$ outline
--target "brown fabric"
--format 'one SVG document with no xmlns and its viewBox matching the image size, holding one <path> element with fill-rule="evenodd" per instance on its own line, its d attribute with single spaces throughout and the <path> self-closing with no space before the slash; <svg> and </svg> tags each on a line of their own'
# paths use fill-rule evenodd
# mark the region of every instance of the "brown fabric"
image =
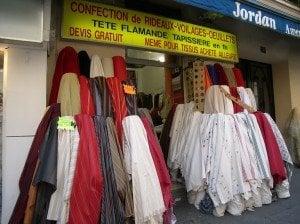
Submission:
<svg viewBox="0 0 300 224">
<path fill-rule="evenodd" d="M 120 198 L 124 207 L 125 213 L 127 218 L 131 217 L 134 213 L 133 206 L 133 198 L 131 185 L 130 185 L 126 170 L 124 158 L 119 144 L 115 127 L 114 122 L 112 118 L 108 117 L 106 120 L 107 122 L 107 126 L 110 148 L 111 148 L 111 152 L 113 164 L 114 171 L 116 179 L 117 189 Z"/>
<path fill-rule="evenodd" d="M 31 183 L 30 188 L 28 194 L 28 199 L 26 208 L 25 213 L 25 215 L 23 223 L 26 224 L 31 224 L 32 222 L 33 217 L 35 208 L 36 201 L 37 195 L 38 187 L 32 184 Z M 34 173 L 34 177 L 35 175 L 40 162 L 40 160 L 38 159 Z"/>
<path fill-rule="evenodd" d="M 195 106 L 197 110 L 203 113 L 204 112 L 204 108 L 205 90 L 205 80 L 204 63 L 201 61 L 196 61 L 193 63 L 194 79 L 194 96 Z"/>
<path fill-rule="evenodd" d="M 237 87 L 237 84 L 235 76 L 232 69 L 233 68 L 225 67 L 224 70 L 227 77 L 228 83 L 229 83 L 229 87 Z"/>
</svg>

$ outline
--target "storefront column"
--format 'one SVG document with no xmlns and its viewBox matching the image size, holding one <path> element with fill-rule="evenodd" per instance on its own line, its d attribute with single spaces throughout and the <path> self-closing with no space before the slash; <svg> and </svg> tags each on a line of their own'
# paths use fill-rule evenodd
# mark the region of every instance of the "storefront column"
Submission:
<svg viewBox="0 0 300 224">
<path fill-rule="evenodd" d="M 2 168 L 2 212 L 1 223 L 8 223 L 12 211 L 19 193 L 18 182 L 36 129 L 45 109 L 46 103 L 46 83 L 47 61 L 47 51 L 43 49 L 22 48 L 14 47 L 10 47 L 4 51 L 4 64 L 3 79 L 4 97 L 3 102 L 4 106 L 3 113 L 3 133 L 2 137 L 3 143 Z"/>
</svg>

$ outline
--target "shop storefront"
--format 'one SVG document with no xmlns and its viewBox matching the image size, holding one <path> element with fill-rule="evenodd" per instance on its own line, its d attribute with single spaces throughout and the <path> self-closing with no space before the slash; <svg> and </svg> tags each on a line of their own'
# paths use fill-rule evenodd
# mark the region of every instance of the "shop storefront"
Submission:
<svg viewBox="0 0 300 224">
<path fill-rule="evenodd" d="M 242 32 L 240 28 L 242 21 L 236 25 L 235 20 L 218 21 L 216 25 L 217 29 L 198 25 L 147 13 L 94 2 L 74 0 L 66 0 L 61 3 L 53 3 L 51 21 L 52 30 L 48 40 L 40 39 L 36 41 L 40 46 L 29 47 L 21 44 L 16 48 L 10 44 L 8 49 L 4 49 L 7 45 L 0 41 L 2 47 L 5 52 L 4 83 L 7 95 L 4 99 L 4 114 L 5 120 L 3 139 L 3 187 L 2 222 L 7 223 L 11 216 L 18 197 L 17 183 L 33 140 L 35 132 L 47 104 L 58 102 L 60 83 L 53 81 L 59 70 L 58 66 L 62 66 L 64 73 L 76 73 L 73 64 L 71 71 L 66 71 L 63 63 L 68 61 L 62 52 L 67 52 L 89 58 L 91 66 L 81 62 L 79 57 L 79 65 L 88 66 L 88 70 L 80 69 L 78 76 L 84 76 L 88 83 L 94 83 L 96 89 L 103 85 L 103 81 L 92 81 L 101 76 L 112 79 L 114 67 L 113 59 L 117 60 L 121 58 L 126 59 L 127 67 L 122 60 L 122 71 L 127 70 L 127 76 L 134 80 L 137 86 L 133 88 L 132 83 L 123 83 L 120 91 L 124 91 L 125 95 L 132 97 L 128 100 L 132 103 L 133 99 L 145 107 L 153 108 L 147 100 L 150 94 L 154 104 L 156 96 L 160 116 L 156 118 L 157 126 L 155 130 L 158 137 L 162 135 L 162 120 L 166 120 L 168 114 L 159 106 L 166 105 L 168 101 L 174 104 L 180 104 L 194 102 L 196 110 L 204 112 L 205 91 L 212 85 L 214 80 L 210 77 L 210 85 L 207 81 L 209 65 L 217 64 L 217 68 L 230 74 L 232 79 L 223 77 L 224 85 L 229 85 L 230 80 L 233 86 L 237 87 L 238 79 L 236 75 L 248 65 L 250 61 L 257 61 L 265 64 L 272 65 L 271 71 L 273 79 L 274 99 L 267 97 L 271 105 L 275 99 L 275 115 L 277 120 L 282 128 L 287 115 L 294 105 L 298 105 L 297 97 L 300 93 L 295 84 L 300 82 L 296 75 L 298 66 L 299 50 L 296 45 L 299 41 L 299 24 L 290 22 L 284 29 L 285 34 L 291 35 L 291 43 L 284 43 L 280 35 L 276 33 L 276 43 L 272 44 L 269 39 L 265 39 L 264 34 L 271 38 L 273 30 L 283 31 L 280 23 L 270 15 L 247 7 L 238 2 L 234 3 L 233 16 L 268 29 L 263 31 L 259 34 L 255 33 L 256 28 L 248 23 L 244 26 L 248 29 Z M 20 115 L 20 111 L 25 111 L 22 102 L 31 101 L 36 105 L 25 112 L 29 115 L 26 120 Z M 258 81 L 256 85 L 257 90 L 251 99 L 249 112 L 256 106 L 253 102 L 259 93 Z M 178 170 L 178 165 L 172 160 L 168 165 L 171 170 Z M 90 110 L 88 101 L 81 101 L 81 112 L 84 104 L 86 112 Z M 117 138 L 122 142 L 120 135 L 122 126 L 116 123 L 117 127 Z M 90 90 L 89 97 L 96 102 L 95 94 Z M 127 138 L 134 141 L 134 136 L 128 131 Z M 240 58 L 245 59 L 243 64 L 236 68 Z M 155 78 L 150 73 L 160 73 L 160 78 Z M 164 160 L 168 161 L 168 152 L 164 152 Z M 76 115 L 67 110 L 64 115 Z M 52 218 L 58 217 L 52 208 Z M 15 66 L 21 61 L 24 66 Z M 287 77 L 281 74 L 289 71 Z M 242 84 L 244 78 L 238 75 Z M 32 76 L 22 76 L 23 72 Z M 177 174 L 172 173 L 173 181 Z M 147 73 L 147 78 L 140 74 Z M 190 4 L 186 0 L 181 3 Z M 138 95 L 139 90 L 144 93 Z M 11 147 L 17 150 L 10 151 Z M 59 65 L 58 58 L 62 60 Z M 189 110 L 186 115 L 190 117 Z M 271 109 L 266 106 L 265 110 Z M 223 113 L 229 112 L 224 109 Z M 287 49 L 282 50 L 286 45 Z"/>
</svg>

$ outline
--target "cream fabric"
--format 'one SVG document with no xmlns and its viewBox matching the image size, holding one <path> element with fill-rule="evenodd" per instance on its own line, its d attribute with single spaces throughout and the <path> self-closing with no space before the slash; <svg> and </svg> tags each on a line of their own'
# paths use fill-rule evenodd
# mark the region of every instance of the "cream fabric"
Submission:
<svg viewBox="0 0 300 224">
<path fill-rule="evenodd" d="M 94 55 L 91 57 L 90 72 L 90 78 L 98 77 L 99 76 L 104 76 L 104 72 L 101 60 L 99 56 L 98 55 Z"/>
<path fill-rule="evenodd" d="M 243 87 L 237 87 L 237 90 L 239 94 L 241 101 L 250 106 L 252 105 L 252 101 L 251 101 L 245 88 Z M 244 111 L 245 112 L 247 113 L 248 112 L 245 108 Z"/>
<path fill-rule="evenodd" d="M 112 77 L 114 77 L 114 70 L 113 63 L 113 59 L 109 57 L 110 58 L 106 57 L 108 58 L 102 58 L 101 60 L 103 67 L 104 72 L 104 76 L 107 78 Z"/>
<path fill-rule="evenodd" d="M 57 170 L 57 187 L 56 191 L 52 195 L 50 201 L 47 217 L 48 220 L 54 220 L 61 224 L 67 223 L 68 219 L 69 211 L 69 203 L 72 186 L 77 158 L 78 149 L 79 141 L 79 133 L 76 127 L 74 131 L 64 130 L 58 129 L 58 147 Z M 73 117 L 68 117 L 71 119 L 75 122 Z"/>
<path fill-rule="evenodd" d="M 205 96 L 204 113 L 210 114 L 215 113 L 232 114 L 234 113 L 233 104 L 231 100 L 226 97 L 223 93 L 221 93 L 218 85 L 214 85 L 210 87 L 207 89 Z M 222 85 L 223 88 L 229 93 L 230 93 L 229 88 L 228 86 Z"/>
<path fill-rule="evenodd" d="M 132 181 L 134 208 L 135 223 L 162 223 L 162 216 L 165 209 L 162 193 L 153 160 L 150 151 L 147 139 L 147 135 L 142 122 L 138 116 L 134 115 L 132 116 L 124 117 L 122 124 L 123 128 L 124 156 L 127 171 Z"/>
<path fill-rule="evenodd" d="M 246 91 L 250 99 L 251 103 L 251 107 L 255 110 L 257 110 L 257 105 L 255 97 L 253 92 L 251 88 L 246 88 Z"/>
<path fill-rule="evenodd" d="M 72 116 L 78 114 L 80 114 L 81 110 L 80 97 L 80 87 L 77 76 L 75 73 L 67 73 L 62 76 L 62 77 L 59 88 L 57 100 L 57 103 L 60 103 L 61 111 L 61 115 L 64 116 Z"/>
</svg>

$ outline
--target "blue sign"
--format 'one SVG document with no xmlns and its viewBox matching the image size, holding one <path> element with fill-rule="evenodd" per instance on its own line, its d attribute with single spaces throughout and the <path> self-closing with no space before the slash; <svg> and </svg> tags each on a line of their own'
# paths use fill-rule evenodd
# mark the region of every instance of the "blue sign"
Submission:
<svg viewBox="0 0 300 224">
<path fill-rule="evenodd" d="M 191 5 L 208 10 L 213 11 L 229 16 L 257 25 L 262 27 L 271 29 L 280 33 L 300 38 L 300 21 L 294 21 L 266 11 L 261 10 L 252 6 L 242 3 L 238 1 L 230 0 L 208 0 L 210 1 L 204 0 L 176 0 L 178 2 Z"/>
</svg>

